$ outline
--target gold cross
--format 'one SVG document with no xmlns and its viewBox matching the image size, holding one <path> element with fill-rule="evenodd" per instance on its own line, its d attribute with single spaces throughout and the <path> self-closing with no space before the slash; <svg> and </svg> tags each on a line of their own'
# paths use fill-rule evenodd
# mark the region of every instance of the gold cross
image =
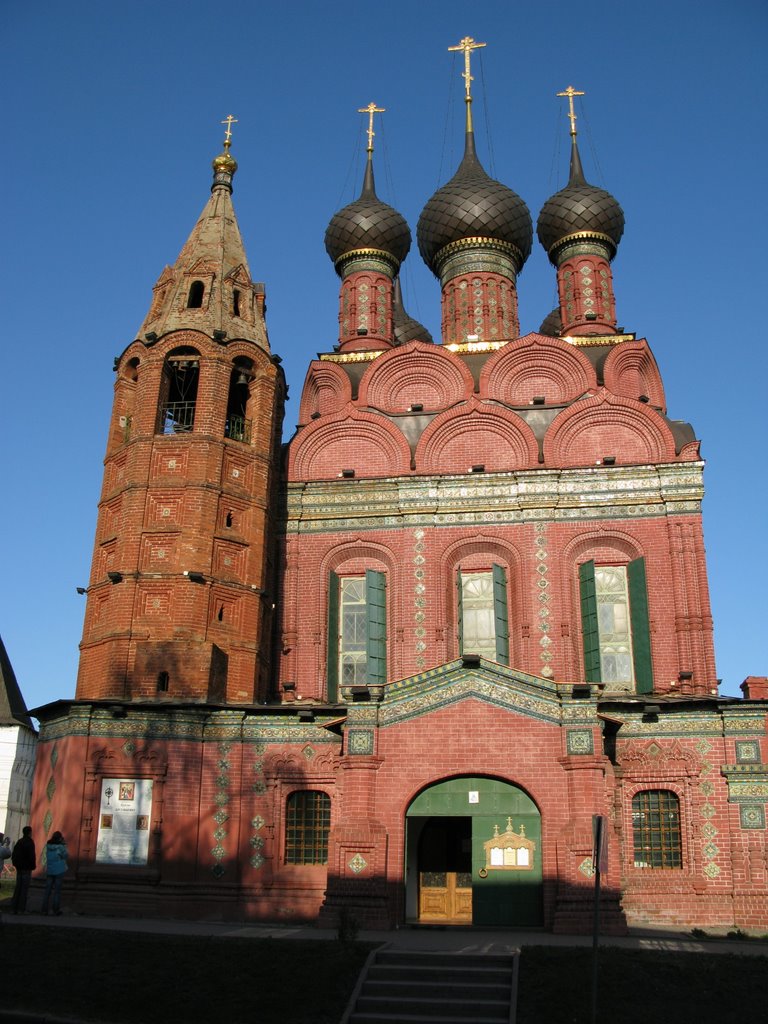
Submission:
<svg viewBox="0 0 768 1024">
<path fill-rule="evenodd" d="M 465 98 L 467 102 L 471 102 L 471 92 L 470 85 L 473 80 L 470 71 L 470 55 L 472 50 L 485 47 L 487 43 L 478 43 L 471 37 L 468 36 L 463 38 L 457 46 L 448 47 L 449 52 L 463 50 L 465 59 L 465 69 L 462 76 L 465 80 Z"/>
<path fill-rule="evenodd" d="M 575 96 L 582 96 L 586 93 L 577 91 L 570 85 L 566 89 L 566 90 L 557 94 L 560 97 L 568 97 L 569 103 L 569 112 L 568 116 L 571 124 L 570 131 L 571 136 L 575 137 L 577 133 L 575 124 L 576 120 L 576 115 L 574 109 L 574 103 L 573 101 Z"/>
<path fill-rule="evenodd" d="M 228 150 L 231 145 L 231 138 L 232 136 L 231 125 L 239 122 L 231 114 L 225 119 L 219 123 L 226 124 L 224 147 Z"/>
<path fill-rule="evenodd" d="M 378 108 L 373 101 L 365 108 L 358 108 L 358 112 L 363 113 L 368 113 L 369 117 L 369 125 L 367 130 L 368 140 L 367 152 L 372 153 L 373 151 L 373 139 L 375 134 L 373 128 L 373 119 L 375 113 L 381 113 L 385 112 L 385 108 Z"/>
</svg>

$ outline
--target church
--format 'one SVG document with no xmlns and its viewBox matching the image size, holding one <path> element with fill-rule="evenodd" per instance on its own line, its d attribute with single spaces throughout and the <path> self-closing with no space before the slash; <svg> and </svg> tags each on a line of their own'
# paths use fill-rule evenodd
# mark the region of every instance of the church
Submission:
<svg viewBox="0 0 768 1024">
<path fill-rule="evenodd" d="M 40 725 L 32 816 L 35 831 L 62 830 L 71 849 L 68 902 L 77 912 L 395 927 L 420 924 L 534 927 L 565 933 L 591 930 L 595 871 L 601 870 L 601 927 L 768 927 L 768 679 L 749 677 L 741 699 L 719 697 L 702 528 L 703 464 L 693 427 L 668 416 L 663 382 L 647 340 L 619 326 L 612 265 L 624 231 L 624 213 L 614 195 L 587 182 L 579 153 L 573 88 L 567 87 L 571 146 L 567 183 L 539 211 L 535 232 L 551 263 L 560 302 L 534 333 L 520 335 L 516 281 L 534 243 L 534 221 L 522 197 L 484 171 L 473 131 L 470 61 L 475 41 L 460 42 L 465 67 L 465 152 L 451 179 L 426 201 L 415 232 L 420 255 L 440 283 L 441 337 L 435 338 L 404 309 L 398 273 L 413 243 L 408 224 L 375 190 L 372 103 L 360 197 L 330 217 L 324 244 L 339 278 L 338 344 L 308 365 L 295 433 L 283 443 L 285 375 L 266 333 L 264 285 L 253 280 L 234 211 L 231 118 L 206 205 L 175 263 L 161 271 L 137 337 L 115 361 L 115 384 L 75 697 L 32 710 Z M 593 820 L 605 825 L 599 866 L 593 857 Z"/>
</svg>

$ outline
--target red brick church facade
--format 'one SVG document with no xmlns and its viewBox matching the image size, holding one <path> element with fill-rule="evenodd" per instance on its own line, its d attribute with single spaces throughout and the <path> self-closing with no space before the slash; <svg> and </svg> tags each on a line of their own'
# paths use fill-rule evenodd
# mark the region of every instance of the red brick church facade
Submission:
<svg viewBox="0 0 768 1024">
<path fill-rule="evenodd" d="M 215 160 L 212 195 L 176 263 L 162 272 L 139 335 L 119 358 L 75 699 L 34 710 L 41 724 L 33 808 L 36 829 L 61 829 L 70 841 L 70 901 L 77 909 L 210 918 L 337 921 L 344 911 L 368 927 L 441 922 L 586 930 L 592 925 L 592 816 L 603 815 L 609 836 L 602 911 L 604 928 L 648 925 L 765 927 L 768 923 L 766 682 L 748 679 L 742 700 L 718 697 L 701 517 L 703 463 L 692 427 L 667 416 L 663 384 L 647 341 L 618 328 L 611 265 L 624 228 L 617 200 L 585 181 L 574 132 L 569 182 L 542 208 L 537 231 L 557 274 L 560 303 L 537 332 L 519 336 L 516 280 L 532 246 L 532 221 L 524 201 L 481 167 L 468 115 L 465 155 L 454 177 L 429 200 L 418 223 L 418 248 L 442 286 L 442 338 L 437 342 L 403 310 L 397 276 L 412 241 L 404 219 L 376 196 L 370 150 L 360 198 L 332 218 L 325 242 L 340 278 L 339 344 L 309 365 L 295 435 L 281 448 L 285 377 L 266 337 L 264 287 L 252 280 L 230 199 L 236 165 L 228 148 Z"/>
</svg>

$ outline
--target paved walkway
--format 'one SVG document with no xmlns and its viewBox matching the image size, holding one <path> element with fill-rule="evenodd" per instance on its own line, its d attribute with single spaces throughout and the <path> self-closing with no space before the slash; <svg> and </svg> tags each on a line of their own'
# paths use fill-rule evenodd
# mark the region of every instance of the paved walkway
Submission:
<svg viewBox="0 0 768 1024">
<path fill-rule="evenodd" d="M 3 909 L 1 922 L 12 927 L 27 924 L 42 925 L 58 929 L 85 928 L 168 935 L 206 936 L 224 938 L 336 940 L 336 931 L 304 925 L 194 921 L 162 919 L 85 916 L 65 913 L 59 917 L 46 916 L 36 913 L 14 916 Z M 362 930 L 358 937 L 361 941 L 386 944 L 400 948 L 428 951 L 477 952 L 499 953 L 512 951 L 526 945 L 573 947 L 591 947 L 592 937 L 584 935 L 559 935 L 537 930 L 476 929 L 456 927 L 434 928 L 405 927 L 394 931 Z M 706 939 L 702 940 L 671 930 L 633 930 L 627 937 L 600 936 L 600 945 L 638 949 L 768 956 L 768 942 Z"/>
</svg>

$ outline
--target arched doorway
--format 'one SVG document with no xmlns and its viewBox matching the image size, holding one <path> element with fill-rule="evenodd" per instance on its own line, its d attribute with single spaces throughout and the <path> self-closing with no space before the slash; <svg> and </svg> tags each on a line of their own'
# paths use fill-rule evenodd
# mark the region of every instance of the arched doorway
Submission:
<svg viewBox="0 0 768 1024">
<path fill-rule="evenodd" d="M 484 777 L 459 777 L 436 783 L 423 790 L 410 804 L 406 813 L 406 918 L 424 923 L 469 924 L 484 926 L 536 926 L 542 924 L 542 862 L 540 813 L 526 792 L 508 782 Z"/>
</svg>

